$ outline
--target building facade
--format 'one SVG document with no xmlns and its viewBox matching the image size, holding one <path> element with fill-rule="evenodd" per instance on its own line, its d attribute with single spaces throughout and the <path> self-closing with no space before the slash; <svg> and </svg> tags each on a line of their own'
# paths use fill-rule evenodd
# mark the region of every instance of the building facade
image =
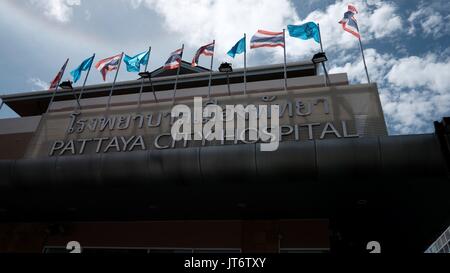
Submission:
<svg viewBox="0 0 450 273">
<path fill-rule="evenodd" d="M 244 95 L 243 71 L 238 69 L 230 73 L 213 72 L 210 98 L 208 94 L 209 70 L 200 67 L 194 68 L 183 61 L 175 95 L 174 91 L 175 77 L 172 72 L 159 69 L 152 72 L 151 82 L 145 78 L 141 95 L 141 80 L 117 83 L 110 98 L 111 84 L 87 86 L 78 102 L 80 88 L 59 91 L 50 105 L 52 93 L 48 91 L 15 94 L 2 97 L 2 101 L 17 113 L 21 118 L 0 120 L 0 252 L 64 252 L 69 241 L 78 241 L 86 252 L 214 252 L 367 252 L 367 244 L 372 241 L 379 242 L 384 251 L 393 251 L 401 246 L 422 253 L 443 226 L 449 224 L 449 201 L 444 192 L 449 189 L 449 120 L 436 124 L 436 135 L 389 136 L 387 130 L 376 84 L 349 84 L 346 74 L 329 74 L 329 81 L 317 73 L 317 67 L 311 62 L 290 63 L 287 67 L 288 89 L 284 91 L 283 64 L 249 68 L 247 72 L 247 91 Z M 278 150 L 271 152 L 260 152 L 261 143 L 248 141 L 174 141 L 169 133 L 175 120 L 171 115 L 172 106 L 179 104 L 192 106 L 194 97 L 203 97 L 204 105 L 279 105 L 281 140 Z"/>
</svg>

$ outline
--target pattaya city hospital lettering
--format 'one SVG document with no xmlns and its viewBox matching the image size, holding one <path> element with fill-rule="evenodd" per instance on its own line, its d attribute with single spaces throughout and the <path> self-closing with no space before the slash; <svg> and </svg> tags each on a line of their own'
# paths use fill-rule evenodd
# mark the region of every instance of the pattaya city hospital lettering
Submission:
<svg viewBox="0 0 450 273">
<path fill-rule="evenodd" d="M 177 141 L 173 139 L 169 127 L 174 124 L 177 118 L 171 116 L 171 112 L 151 112 L 142 114 L 131 113 L 133 114 L 81 118 L 79 113 L 71 113 L 67 134 L 76 136 L 76 139 L 66 140 L 56 140 L 51 143 L 49 149 L 49 156 L 58 156 L 83 154 L 88 150 L 96 153 L 123 152 L 152 149 L 171 149 L 180 147 L 184 148 L 192 146 L 194 142 L 202 146 L 206 146 L 210 143 L 216 145 L 230 145 L 255 143 L 259 141 L 241 140 L 237 139 L 233 141 L 224 140 L 220 141 L 196 140 L 185 140 Z M 334 121 L 336 122 L 310 123 L 300 123 L 292 125 L 280 125 L 280 141 L 291 139 L 296 141 L 309 140 L 314 140 L 316 135 L 321 140 L 329 137 L 342 138 L 352 138 L 359 137 L 356 132 L 350 132 L 348 121 Z M 308 101 L 299 99 L 294 102 L 285 102 L 279 105 L 279 115 L 280 119 L 287 115 L 291 118 L 298 117 L 309 117 L 317 109 L 326 115 L 330 115 L 328 99 L 324 98 L 316 98 Z M 153 129 L 158 130 L 158 134 L 151 135 L 147 134 L 137 134 L 122 136 L 117 132 L 131 129 Z M 101 133 L 107 131 L 120 136 L 84 138 L 77 138 L 83 133 L 87 132 L 92 134 Z M 170 124 L 165 131 L 161 133 L 164 124 Z M 268 102 L 275 99 L 264 97 L 263 101 Z M 271 112 L 269 104 L 267 114 L 270 119 Z M 202 123 L 207 123 L 209 119 L 204 119 Z M 301 137 L 302 133 L 306 137 Z"/>
</svg>

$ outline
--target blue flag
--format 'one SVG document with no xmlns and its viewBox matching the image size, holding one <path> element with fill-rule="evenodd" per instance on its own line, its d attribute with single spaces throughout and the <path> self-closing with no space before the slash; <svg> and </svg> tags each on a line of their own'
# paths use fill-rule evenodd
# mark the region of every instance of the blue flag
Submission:
<svg viewBox="0 0 450 273">
<path fill-rule="evenodd" d="M 233 58 L 234 58 L 236 54 L 240 54 L 244 52 L 246 49 L 246 44 L 245 37 L 244 37 L 236 43 L 232 48 L 232 49 L 229 50 L 227 54 Z"/>
<path fill-rule="evenodd" d="M 131 57 L 127 55 L 124 56 L 124 61 L 127 67 L 127 71 L 130 72 L 139 72 L 140 70 L 140 64 L 145 65 L 148 63 L 149 59 L 149 51 L 145 51 L 147 52 L 143 52 L 135 56 Z"/>
<path fill-rule="evenodd" d="M 320 43 L 320 35 L 319 28 L 317 24 L 313 22 L 309 22 L 302 25 L 289 25 L 287 26 L 288 30 L 290 36 L 293 37 L 299 38 L 305 40 L 313 38 L 317 43 Z"/>
<path fill-rule="evenodd" d="M 83 61 L 77 68 L 70 72 L 73 78 L 73 81 L 76 83 L 79 79 L 81 76 L 82 71 L 84 71 L 88 70 L 91 66 L 93 62 L 94 58 L 95 55 Z"/>
</svg>

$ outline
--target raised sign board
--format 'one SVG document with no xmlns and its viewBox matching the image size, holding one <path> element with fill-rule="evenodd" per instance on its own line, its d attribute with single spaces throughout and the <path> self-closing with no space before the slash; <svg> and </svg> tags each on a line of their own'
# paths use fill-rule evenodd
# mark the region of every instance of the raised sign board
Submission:
<svg viewBox="0 0 450 273">
<path fill-rule="evenodd" d="M 245 142 L 239 141 L 174 141 L 171 136 L 170 130 L 174 120 L 171 116 L 172 102 L 165 102 L 144 104 L 138 109 L 135 101 L 106 109 L 103 104 L 96 108 L 84 109 L 78 112 L 72 111 L 65 111 L 53 112 L 43 117 L 35 136 L 28 148 L 26 157 L 30 158 L 54 156 L 67 156 L 94 153 L 128 152 L 140 150 L 157 149 L 182 149 L 187 147 L 217 145 L 238 145 Z M 334 138 L 348 138 L 387 135 L 386 127 L 376 85 L 355 85 L 344 86 L 271 92 L 256 93 L 248 95 L 215 97 L 207 103 L 215 103 L 219 105 L 279 105 L 280 111 L 281 141 L 287 140 L 304 141 Z M 192 106 L 193 99 L 177 102 Z"/>
</svg>

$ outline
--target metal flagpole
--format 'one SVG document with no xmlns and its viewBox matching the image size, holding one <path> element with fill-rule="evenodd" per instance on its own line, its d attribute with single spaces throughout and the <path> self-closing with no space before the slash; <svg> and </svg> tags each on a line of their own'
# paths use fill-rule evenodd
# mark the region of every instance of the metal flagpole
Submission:
<svg viewBox="0 0 450 273">
<path fill-rule="evenodd" d="M 246 70 L 247 70 L 246 67 L 246 47 L 247 49 L 246 44 L 246 35 L 244 32 L 244 40 L 245 44 L 244 53 L 244 95 L 248 94 L 247 93 L 247 85 Z"/>
<path fill-rule="evenodd" d="M 211 57 L 210 73 L 209 77 L 208 92 L 208 100 L 210 99 L 211 93 L 211 84 L 212 80 L 213 66 L 213 62 L 215 50 L 215 40 L 213 40 L 213 49 L 214 47 L 213 55 Z"/>
<path fill-rule="evenodd" d="M 76 109 L 81 109 L 81 102 L 80 104 L 82 97 L 89 74 L 90 74 L 91 68 L 93 64 L 95 57 L 96 54 L 94 53 L 92 57 L 91 56 L 92 60 L 92 61 L 88 70 L 85 77 L 83 85 L 81 89 L 80 94 L 78 98 L 79 103 L 78 104 L 78 108 Z"/>
<path fill-rule="evenodd" d="M 321 35 L 320 27 L 319 23 L 317 24 L 319 33 L 319 38 L 320 44 L 321 52 L 323 52 L 323 47 Z"/>
<path fill-rule="evenodd" d="M 149 79 L 153 95 L 154 95 L 155 102 L 158 103 L 158 100 L 156 96 L 155 90 L 153 85 L 152 80 L 151 73 L 149 76 Z"/>
<path fill-rule="evenodd" d="M 152 81 L 151 72 L 149 75 L 149 80 L 151 87 L 152 92 L 154 96 L 155 102 L 157 103 L 158 101 Z M 150 48 L 150 52 L 151 52 L 151 46 Z M 150 54 L 149 55 L 149 60 L 150 58 Z"/>
<path fill-rule="evenodd" d="M 123 58 L 124 52 L 123 53 L 122 51 L 121 56 L 116 73 L 113 84 L 112 85 L 109 96 L 107 104 L 106 110 L 109 110 L 110 106 L 111 99 L 116 82 L 118 74 L 120 70 L 121 64 Z"/>
<path fill-rule="evenodd" d="M 81 108 L 81 106 L 77 96 L 76 95 L 73 91 L 73 90 L 72 88 L 72 92 L 75 99 L 77 103 L 77 107 Z"/>
<path fill-rule="evenodd" d="M 184 43 L 182 46 L 181 56 L 179 57 L 181 57 L 179 65 L 177 70 L 176 79 L 174 87 L 174 89 L 172 103 L 175 104 L 175 100 L 176 96 L 177 86 L 179 74 L 181 68 L 182 62 L 182 58 L 184 51 Z"/>
<path fill-rule="evenodd" d="M 59 88 L 60 83 L 64 75 L 69 59 L 69 58 L 65 61 L 64 68 L 61 76 L 60 79 L 59 79 L 54 91 L 51 98 L 50 102 L 46 111 L 46 115 L 48 113 L 51 107 L 51 106 L 53 103 L 56 93 Z"/>
<path fill-rule="evenodd" d="M 370 80 L 367 67 L 366 63 L 365 58 L 364 52 L 360 36 L 359 38 L 358 38 L 361 51 L 364 65 L 367 78 L 369 84 L 371 83 Z"/>
<path fill-rule="evenodd" d="M 283 46 L 284 50 L 284 88 L 286 92 L 287 90 L 287 69 L 286 52 L 286 48 L 285 29 L 283 29 L 283 34 L 284 44 L 284 48 Z"/>
<path fill-rule="evenodd" d="M 322 62 L 322 66 L 324 70 L 325 82 L 325 86 L 328 86 L 330 84 L 329 79 L 328 73 L 325 65 L 325 62 Z M 321 25 L 317 24 L 319 33 L 319 39 L 321 51 L 322 53 L 324 52 L 323 49 L 323 45 L 321 35 L 320 26 Z"/>
<path fill-rule="evenodd" d="M 230 85 L 229 76 L 229 72 L 228 71 L 226 72 L 227 76 L 227 83 L 228 91 L 228 95 L 231 96 Z"/>
<path fill-rule="evenodd" d="M 141 106 L 141 102 L 143 89 L 144 82 L 144 78 L 142 78 L 141 83 L 139 97 L 138 104 L 138 108 L 142 107 Z M 150 45 L 148 52 L 148 56 L 149 54 L 146 65 L 145 66 L 144 72 L 147 72 L 148 65 L 150 57 L 151 50 L 151 46 Z"/>
</svg>

